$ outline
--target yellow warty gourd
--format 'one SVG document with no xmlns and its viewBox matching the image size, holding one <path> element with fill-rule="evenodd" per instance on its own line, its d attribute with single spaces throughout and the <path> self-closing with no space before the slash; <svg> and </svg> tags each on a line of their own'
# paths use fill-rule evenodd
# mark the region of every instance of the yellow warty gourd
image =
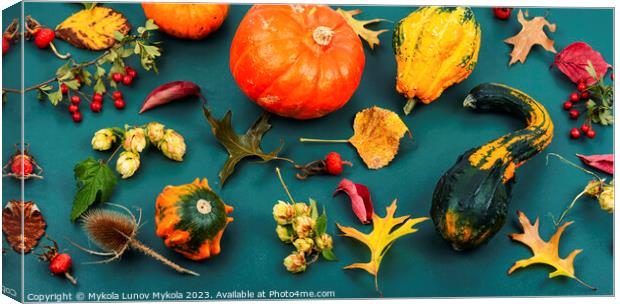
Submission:
<svg viewBox="0 0 620 304">
<path fill-rule="evenodd" d="M 437 99 L 446 88 L 467 78 L 472 72 L 476 64 L 479 51 L 481 34 L 480 27 L 471 9 L 466 7 L 421 7 L 402 20 L 396 25 L 393 38 L 393 47 L 397 63 L 397 73 L 396 90 L 408 99 L 407 103 L 403 109 L 407 115 L 418 101 L 428 104 Z"/>
</svg>

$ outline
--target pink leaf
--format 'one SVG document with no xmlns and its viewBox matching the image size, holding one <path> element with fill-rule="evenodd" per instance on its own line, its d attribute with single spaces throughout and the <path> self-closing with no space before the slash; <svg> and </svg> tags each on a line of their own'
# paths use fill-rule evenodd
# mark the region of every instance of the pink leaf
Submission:
<svg viewBox="0 0 620 304">
<path fill-rule="evenodd" d="M 588 85 L 592 85 L 596 82 L 587 71 L 588 61 L 590 61 L 594 67 L 596 74 L 599 78 L 603 78 L 607 71 L 611 66 L 605 61 L 600 53 L 596 51 L 589 45 L 583 42 L 576 42 L 569 45 L 555 56 L 554 64 L 558 67 L 560 71 L 570 78 L 570 80 L 576 83 L 583 81 Z"/>
<path fill-rule="evenodd" d="M 592 155 L 588 156 L 579 154 L 575 154 L 580 158 L 584 164 L 602 171 L 612 175 L 614 174 L 614 154 L 596 155 Z"/>
<path fill-rule="evenodd" d="M 341 191 L 346 193 L 350 197 L 353 211 L 362 224 L 369 224 L 372 222 L 373 208 L 371 197 L 369 190 L 365 185 L 353 183 L 353 182 L 347 179 L 342 179 L 338 186 L 333 195 L 335 196 Z"/>
</svg>

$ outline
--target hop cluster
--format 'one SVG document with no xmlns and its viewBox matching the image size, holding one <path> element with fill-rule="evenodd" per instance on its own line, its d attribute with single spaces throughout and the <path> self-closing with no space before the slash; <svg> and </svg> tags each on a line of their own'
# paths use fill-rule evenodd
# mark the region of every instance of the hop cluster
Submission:
<svg viewBox="0 0 620 304">
<path fill-rule="evenodd" d="M 607 211 L 605 212 L 613 213 L 614 209 L 614 189 L 613 180 L 608 183 L 603 180 L 591 180 L 586 187 L 584 191 L 586 194 L 597 199 L 602 210 Z"/>
<path fill-rule="evenodd" d="M 283 201 L 278 201 L 273 208 L 273 217 L 277 224 L 276 229 L 276 233 L 280 240 L 285 243 L 292 244 L 296 249 L 284 259 L 283 263 L 287 270 L 292 273 L 297 273 L 304 272 L 309 264 L 313 262 L 317 259 L 320 253 L 328 260 L 334 260 L 335 258 L 332 252 L 333 245 L 333 241 L 331 236 L 325 232 L 327 219 L 325 213 L 319 216 L 316 206 L 316 202 L 310 199 L 311 205 L 301 202 L 291 204 Z M 311 261 L 306 260 L 309 257 L 313 257 Z"/>
<path fill-rule="evenodd" d="M 117 128 L 107 128 L 97 131 L 94 135 L 91 141 L 92 149 L 100 151 L 109 151 L 118 140 L 123 150 L 119 156 L 116 163 L 116 171 L 125 179 L 133 176 L 140 166 L 140 153 L 144 151 L 149 145 L 155 147 L 161 151 L 163 155 L 170 159 L 181 162 L 186 151 L 186 145 L 183 136 L 171 129 L 166 129 L 163 124 L 156 122 L 151 122 L 143 126 L 135 127 L 125 126 L 124 130 Z"/>
</svg>

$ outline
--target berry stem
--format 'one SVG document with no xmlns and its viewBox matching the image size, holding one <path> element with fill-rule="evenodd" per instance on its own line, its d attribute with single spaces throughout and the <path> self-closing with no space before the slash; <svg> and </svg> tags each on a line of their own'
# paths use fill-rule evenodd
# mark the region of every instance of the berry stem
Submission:
<svg viewBox="0 0 620 304">
<path fill-rule="evenodd" d="M 112 154 L 110 156 L 105 162 L 105 164 L 108 164 L 113 158 L 115 156 L 122 146 L 122 144 L 119 144 Z"/>
<path fill-rule="evenodd" d="M 52 43 L 51 41 L 49 45 L 52 51 L 55 55 L 57 57 L 60 59 L 64 60 L 69 59 L 72 55 L 69 53 L 64 54 L 60 54 L 53 42 Z"/>
<path fill-rule="evenodd" d="M 74 285 L 77 285 L 77 281 L 69 272 L 65 272 L 64 274 L 67 279 Z"/>
<path fill-rule="evenodd" d="M 276 167 L 276 172 L 279 179 L 285 191 L 289 197 L 291 201 L 292 204 L 295 204 L 295 201 L 290 192 L 282 177 L 279 167 Z"/>
<path fill-rule="evenodd" d="M 299 138 L 299 141 L 302 142 L 307 142 L 326 143 L 348 143 L 349 141 L 348 139 L 332 140 L 326 139 L 322 139 L 304 138 Z"/>
<path fill-rule="evenodd" d="M 547 162 L 548 164 L 549 156 L 553 156 L 558 158 L 563 162 L 586 173 L 591 175 L 600 181 L 601 181 L 605 180 L 595 173 L 584 168 L 568 160 L 562 156 L 558 154 L 554 153 L 549 153 L 547 156 Z"/>
<path fill-rule="evenodd" d="M 75 92 L 81 95 L 88 103 L 92 103 L 92 101 L 86 94 L 79 90 L 75 90 Z"/>
<path fill-rule="evenodd" d="M 586 193 L 586 190 L 584 190 L 578 194 L 567 207 L 561 214 L 557 221 L 553 220 L 553 222 L 556 227 L 560 225 L 563 221 L 563 220 L 568 213 L 574 206 L 575 204 L 578 200 L 580 198 Z"/>
</svg>

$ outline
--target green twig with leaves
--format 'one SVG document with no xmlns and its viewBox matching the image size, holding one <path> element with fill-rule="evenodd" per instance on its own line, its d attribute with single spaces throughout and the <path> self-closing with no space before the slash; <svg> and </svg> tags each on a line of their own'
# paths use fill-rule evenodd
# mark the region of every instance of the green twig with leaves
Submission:
<svg viewBox="0 0 620 304">
<path fill-rule="evenodd" d="M 160 42 L 151 42 L 152 31 L 159 29 L 150 18 L 145 25 L 137 28 L 137 34 L 122 35 L 117 31 L 114 36 L 117 42 L 110 48 L 92 60 L 79 63 L 72 58 L 68 59 L 66 63 L 59 67 L 56 71 L 53 78 L 22 90 L 9 88 L 2 88 L 2 94 L 13 93 L 24 93 L 37 90 L 40 101 L 46 99 L 55 106 L 64 100 L 61 88 L 63 84 L 72 90 L 80 90 L 81 85 L 92 86 L 94 93 L 104 94 L 111 88 L 117 88 L 117 82 L 111 78 L 114 73 L 125 74 L 126 59 L 134 55 L 138 55 L 143 68 L 148 71 L 152 70 L 157 74 L 156 59 L 161 55 Z M 94 68 L 94 73 L 89 70 Z"/>
<path fill-rule="evenodd" d="M 613 116 L 613 85 L 607 85 L 603 82 L 604 77 L 598 76 L 592 63 L 588 60 L 588 65 L 585 69 L 596 82 L 587 88 L 590 93 L 590 98 L 586 103 L 587 113 L 586 124 L 594 123 L 604 125 L 609 125 L 613 124 L 614 117 Z"/>
</svg>

